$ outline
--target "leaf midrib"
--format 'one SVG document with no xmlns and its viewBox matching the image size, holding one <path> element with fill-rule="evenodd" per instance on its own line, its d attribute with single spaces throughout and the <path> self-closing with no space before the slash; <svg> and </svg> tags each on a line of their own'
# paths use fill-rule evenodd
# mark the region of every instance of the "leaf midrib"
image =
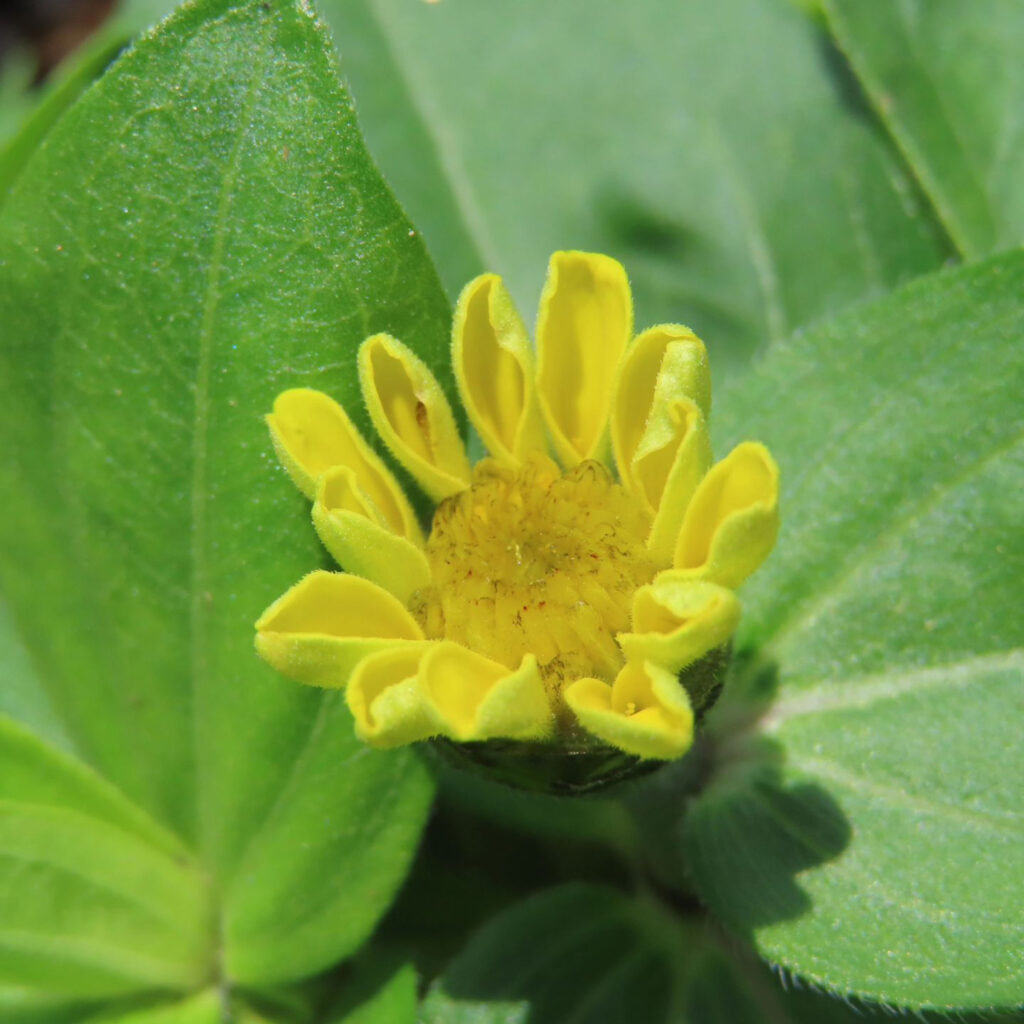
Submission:
<svg viewBox="0 0 1024 1024">
<path fill-rule="evenodd" d="M 896 114 L 894 106 L 888 106 L 881 100 L 887 90 L 874 73 L 869 61 L 861 60 L 858 48 L 840 26 L 847 25 L 837 0 L 824 0 L 823 9 L 833 39 L 846 58 L 867 97 L 872 109 L 896 146 L 914 177 L 919 183 L 939 221 L 961 257 L 965 259 L 977 259 L 989 251 L 984 247 L 975 247 L 970 229 L 962 223 L 958 211 L 949 203 L 940 177 L 933 174 L 927 154 L 920 150 L 912 133 L 904 130 L 902 121 Z M 950 117 L 946 114 L 944 100 L 914 52 L 913 41 L 907 33 L 901 11 L 896 14 L 905 37 L 904 52 L 910 54 L 944 115 L 946 127 L 963 159 L 963 164 L 973 178 L 978 179 L 978 172 Z M 990 235 L 995 235 L 995 223 L 988 194 L 982 182 L 974 181 L 987 215 L 986 229 Z"/>
<path fill-rule="evenodd" d="M 853 791 L 873 803 L 908 812 L 915 818 L 930 817 L 974 831 L 1009 833 L 1024 837 L 1024 817 L 1000 814 L 976 808 L 970 809 L 947 802 L 914 794 L 894 784 L 879 782 L 842 768 L 837 762 L 824 758 L 799 755 L 790 750 L 787 754 L 787 765 L 816 782 L 826 778 L 838 787 Z"/>
<path fill-rule="evenodd" d="M 789 719 L 848 710 L 863 710 L 881 702 L 936 689 L 954 688 L 972 684 L 979 674 L 993 673 L 1018 668 L 1024 671 L 1024 649 L 984 653 L 958 661 L 905 670 L 900 668 L 857 676 L 821 680 L 811 687 L 802 689 L 776 703 L 761 721 L 761 730 L 767 733 L 777 732 Z"/>
<path fill-rule="evenodd" d="M 207 478 L 208 436 L 213 339 L 213 333 L 221 298 L 220 286 L 228 227 L 228 218 L 240 169 L 241 154 L 256 103 L 273 24 L 265 17 L 261 37 L 252 59 L 253 73 L 246 87 L 245 102 L 239 114 L 236 134 L 221 183 L 199 332 L 194 391 L 191 495 L 190 592 L 190 650 L 191 684 L 189 692 L 193 736 L 194 832 L 200 852 L 207 851 L 207 815 L 203 813 L 201 776 L 203 741 L 201 731 L 200 698 L 207 672 L 204 616 L 209 568 L 206 561 L 208 542 L 208 482 Z M 249 4 L 236 9 L 231 14 L 241 14 L 254 5 Z"/>
</svg>

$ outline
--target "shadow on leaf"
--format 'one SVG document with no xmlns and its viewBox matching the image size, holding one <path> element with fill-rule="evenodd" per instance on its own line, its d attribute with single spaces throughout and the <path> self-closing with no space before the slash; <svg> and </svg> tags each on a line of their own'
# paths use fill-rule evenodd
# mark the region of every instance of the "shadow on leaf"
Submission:
<svg viewBox="0 0 1024 1024">
<path fill-rule="evenodd" d="M 776 666 L 739 656 L 727 695 L 711 715 L 700 751 L 702 786 L 678 826 L 678 838 L 690 873 L 701 897 L 726 924 L 743 934 L 764 926 L 799 917 L 811 910 L 811 900 L 798 881 L 801 874 L 840 856 L 852 840 L 851 825 L 829 791 L 813 782 L 789 780 L 784 773 L 785 753 L 781 745 L 757 732 L 756 723 L 771 704 L 777 688 Z"/>
</svg>

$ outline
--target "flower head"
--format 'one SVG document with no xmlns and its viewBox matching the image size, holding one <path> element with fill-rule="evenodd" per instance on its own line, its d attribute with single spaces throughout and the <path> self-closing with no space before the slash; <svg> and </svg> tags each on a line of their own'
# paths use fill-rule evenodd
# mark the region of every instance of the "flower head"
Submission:
<svg viewBox="0 0 1024 1024">
<path fill-rule="evenodd" d="M 268 421 L 277 454 L 299 488 L 312 500 L 315 529 L 345 573 L 313 572 L 276 601 L 257 622 L 257 649 L 278 670 L 305 684 L 343 688 L 360 738 L 382 748 L 440 736 L 459 743 L 499 740 L 605 745 L 644 759 L 675 759 L 691 746 L 695 716 L 686 675 L 727 645 L 740 617 L 735 589 L 771 551 L 777 533 L 778 470 L 764 446 L 747 441 L 713 466 L 709 446 L 710 381 L 706 347 L 687 327 L 657 325 L 632 338 L 632 300 L 623 267 L 604 255 L 560 251 L 552 257 L 540 305 L 535 349 L 499 276 L 485 273 L 465 287 L 456 306 L 452 343 L 453 373 L 467 417 L 490 454 L 471 466 L 455 416 L 440 385 L 416 354 L 386 333 L 367 338 L 357 354 L 360 385 L 373 425 L 391 454 L 436 506 L 425 530 L 398 481 L 337 403 L 321 392 L 298 388 L 279 395 Z"/>
</svg>

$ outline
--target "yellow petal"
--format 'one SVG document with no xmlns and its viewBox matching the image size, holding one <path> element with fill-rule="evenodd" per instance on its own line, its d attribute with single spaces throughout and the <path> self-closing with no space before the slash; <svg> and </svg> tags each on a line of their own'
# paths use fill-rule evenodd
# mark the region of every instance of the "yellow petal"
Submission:
<svg viewBox="0 0 1024 1024">
<path fill-rule="evenodd" d="M 710 443 L 703 415 L 694 400 L 684 398 L 671 401 L 665 408 L 657 408 L 652 413 L 648 428 L 635 452 L 632 466 L 636 489 L 654 515 L 647 545 L 656 563 L 667 564 L 671 562 L 686 509 L 711 463 Z M 662 400 L 656 399 L 656 406 L 660 406 Z"/>
<path fill-rule="evenodd" d="M 621 481 L 630 489 L 635 489 L 633 462 L 654 410 L 686 397 L 696 404 L 705 422 L 709 418 L 711 397 L 709 366 L 705 346 L 689 328 L 675 324 L 661 324 L 648 329 L 638 336 L 624 358 L 617 374 L 611 421 L 613 450 Z"/>
<path fill-rule="evenodd" d="M 611 745 L 641 758 L 670 759 L 681 757 L 693 743 L 693 715 L 688 695 L 675 674 L 650 662 L 626 663 L 611 686 L 597 679 L 580 679 L 564 690 L 566 703 L 586 730 Z"/>
<path fill-rule="evenodd" d="M 423 644 L 380 651 L 365 658 L 354 668 L 346 694 L 346 700 L 354 718 L 356 734 L 365 742 L 376 747 L 385 748 L 409 744 L 438 734 L 442 726 L 424 693 L 418 677 L 420 665 L 431 644 Z"/>
<path fill-rule="evenodd" d="M 312 512 L 314 525 L 325 547 L 342 567 L 381 586 L 405 604 L 415 590 L 429 585 L 431 581 L 430 569 L 423 550 L 405 538 L 389 530 L 375 507 L 360 490 L 354 472 L 346 467 L 337 467 L 322 474 Z"/>
<path fill-rule="evenodd" d="M 505 465 L 517 466 L 528 452 L 535 450 L 544 451 L 546 447 L 534 383 L 533 353 L 528 335 L 507 291 L 497 275 L 485 274 L 474 279 L 463 289 L 456 307 L 453 324 L 452 363 L 461 399 L 470 419 L 491 454 Z"/>
<path fill-rule="evenodd" d="M 442 390 L 427 366 L 405 345 L 384 333 L 368 338 L 359 349 L 358 364 L 362 391 L 372 420 L 379 434 L 393 454 L 433 500 L 438 501 L 469 487 L 470 468 L 452 411 Z"/>
<path fill-rule="evenodd" d="M 402 604 L 386 591 L 367 580 L 349 574 L 316 571 L 308 575 L 268 608 L 256 624 L 256 647 L 261 656 L 279 671 L 297 681 L 311 685 L 334 688 L 345 686 L 353 667 L 366 655 L 378 650 L 424 639 L 420 628 Z"/>
<path fill-rule="evenodd" d="M 731 590 L 716 584 L 690 578 L 679 572 L 667 571 L 658 575 L 652 583 L 638 589 L 633 596 L 632 632 L 618 634 L 617 640 L 628 661 L 637 662 L 648 660 L 673 673 L 679 672 L 729 640 L 740 620 L 740 603 Z"/>
<path fill-rule="evenodd" d="M 526 655 L 516 671 L 450 641 L 433 644 L 420 665 L 420 680 L 424 691 L 444 725 L 445 734 L 461 742 L 494 738 L 537 739 L 550 734 L 553 728 L 553 717 L 535 657 Z"/>
<path fill-rule="evenodd" d="M 389 528 L 415 542 L 423 537 L 405 494 L 392 475 L 362 437 L 340 405 L 324 393 L 310 389 L 291 389 L 280 394 L 275 401 L 273 412 L 266 418 L 278 456 L 298 487 L 311 500 L 315 498 L 318 478 L 329 469 L 338 466 L 347 466 L 354 472 L 359 487 L 377 507 Z"/>
<path fill-rule="evenodd" d="M 617 365 L 629 341 L 632 330 L 632 300 L 626 273 L 620 263 L 604 255 L 576 252 L 557 252 L 552 256 L 540 304 L 537 333 L 538 353 L 538 389 L 541 409 L 559 459 L 568 467 L 588 458 L 601 459 L 605 450 L 607 425 Z"/>
<path fill-rule="evenodd" d="M 743 442 L 710 470 L 699 486 L 686 512 L 675 551 L 674 566 L 693 578 L 705 579 L 735 588 L 758 567 L 774 546 L 779 524 L 778 505 L 778 469 L 768 450 L 758 442 Z"/>
</svg>

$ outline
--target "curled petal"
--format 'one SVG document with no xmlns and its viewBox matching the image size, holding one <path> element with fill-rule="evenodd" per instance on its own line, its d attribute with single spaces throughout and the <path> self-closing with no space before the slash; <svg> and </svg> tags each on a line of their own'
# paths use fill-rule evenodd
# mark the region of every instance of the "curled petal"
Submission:
<svg viewBox="0 0 1024 1024">
<path fill-rule="evenodd" d="M 388 529 L 377 509 L 360 490 L 354 473 L 345 466 L 329 470 L 321 477 L 312 511 L 313 523 L 325 547 L 344 569 L 372 581 L 390 592 L 404 604 L 415 590 L 429 585 L 431 578 L 430 569 L 422 548 Z"/>
<path fill-rule="evenodd" d="M 546 692 L 535 658 L 528 654 L 515 671 L 454 642 L 444 641 L 431 646 L 420 665 L 420 679 L 423 690 L 443 725 L 443 733 L 462 742 L 495 738 L 538 739 L 550 734 L 553 728 L 553 718 Z"/>
<path fill-rule="evenodd" d="M 658 575 L 652 583 L 638 589 L 633 597 L 632 632 L 618 634 L 617 640 L 628 661 L 639 663 L 647 660 L 673 673 L 678 673 L 730 639 L 739 622 L 741 605 L 731 590 L 713 583 L 693 579 L 679 572 L 667 571 Z"/>
<path fill-rule="evenodd" d="M 376 506 L 388 528 L 416 542 L 423 540 L 415 516 L 401 488 L 379 458 L 365 441 L 340 405 L 324 393 L 311 389 L 291 389 L 280 394 L 275 401 L 273 412 L 266 417 L 278 457 L 302 492 L 311 500 L 315 498 L 318 478 L 332 467 L 345 466 L 352 470 L 359 487 Z"/>
<path fill-rule="evenodd" d="M 743 442 L 711 469 L 701 482 L 687 510 L 680 530 L 674 558 L 674 567 L 692 578 L 709 580 L 728 587 L 736 587 L 758 567 L 774 546 L 779 526 L 778 501 L 778 467 L 765 446 L 754 442 Z"/>
<path fill-rule="evenodd" d="M 368 338 L 359 349 L 358 363 L 361 388 L 374 426 L 395 457 L 416 480 L 428 495 L 438 502 L 467 488 L 470 481 L 470 468 L 451 408 L 440 386 L 426 365 L 410 349 L 385 333 Z"/>
<path fill-rule="evenodd" d="M 420 665 L 430 645 L 426 644 L 382 650 L 363 659 L 354 669 L 346 694 L 346 700 L 355 720 L 356 733 L 363 741 L 375 747 L 386 748 L 408 744 L 437 735 L 442 726 L 423 691 L 419 678 Z"/>
<path fill-rule="evenodd" d="M 256 647 L 261 656 L 283 674 L 308 685 L 336 688 L 345 686 L 353 668 L 365 655 L 381 649 L 424 640 L 422 631 L 404 606 L 391 594 L 367 580 L 349 574 L 316 571 L 308 575 L 270 606 L 256 624 Z"/>
<path fill-rule="evenodd" d="M 565 701 L 585 729 L 602 740 L 628 753 L 644 758 L 668 760 L 682 756 L 691 747 L 693 736 L 693 715 L 688 695 L 674 673 L 650 662 L 626 663 L 611 686 L 597 679 L 580 679 L 564 690 Z"/>
<path fill-rule="evenodd" d="M 620 478 L 626 487 L 634 491 L 639 486 L 634 476 L 634 460 L 651 425 L 652 415 L 680 399 L 689 399 L 699 410 L 704 421 L 708 420 L 711 399 L 709 366 L 705 346 L 689 328 L 675 324 L 662 324 L 650 328 L 639 335 L 622 360 L 616 378 L 611 423 L 613 450 Z M 656 508 L 656 503 L 645 493 L 646 499 Z M 651 490 L 648 482 L 644 491 Z M 645 448 L 652 449 L 649 441 Z"/>
<path fill-rule="evenodd" d="M 461 399 L 470 419 L 489 451 L 498 461 L 511 466 L 518 465 L 529 451 L 545 449 L 544 437 L 535 388 L 532 348 L 526 330 L 499 276 L 485 273 L 472 281 L 461 292 L 453 320 L 452 363 Z"/>
<path fill-rule="evenodd" d="M 648 427 L 634 455 L 633 468 L 635 487 L 654 515 L 647 546 L 656 562 L 663 564 L 671 562 L 685 512 L 700 482 L 711 463 L 710 443 L 705 419 L 698 406 L 692 399 L 675 399 L 652 413 Z"/>
<path fill-rule="evenodd" d="M 630 339 L 632 328 L 632 299 L 625 271 L 617 261 L 602 255 L 577 252 L 558 252 L 552 256 L 540 304 L 537 332 L 538 358 L 538 389 L 541 409 L 557 454 L 565 466 L 572 466 L 588 458 L 600 459 L 603 454 L 616 367 Z"/>
</svg>

